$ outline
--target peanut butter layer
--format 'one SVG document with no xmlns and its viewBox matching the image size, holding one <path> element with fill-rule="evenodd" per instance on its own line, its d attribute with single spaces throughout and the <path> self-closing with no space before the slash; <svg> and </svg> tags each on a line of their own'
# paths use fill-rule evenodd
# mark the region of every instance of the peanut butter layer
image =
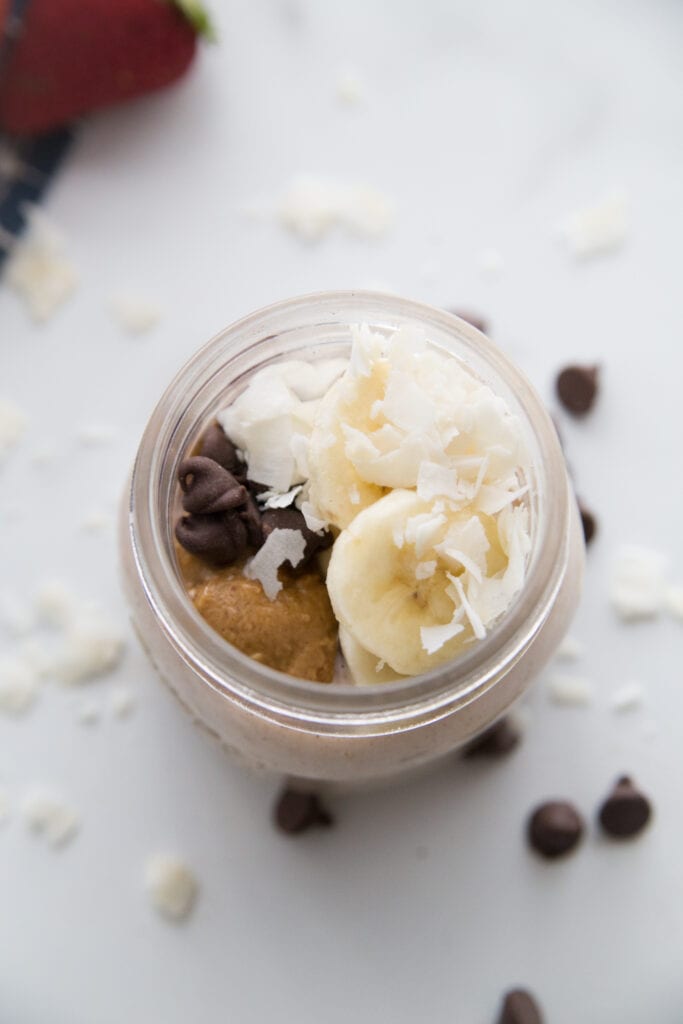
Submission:
<svg viewBox="0 0 683 1024">
<path fill-rule="evenodd" d="M 243 564 L 237 564 L 214 570 L 186 552 L 178 551 L 178 561 L 189 595 L 200 614 L 222 637 L 254 660 L 291 675 L 318 682 L 332 682 L 337 646 L 337 625 L 323 581 L 315 569 L 296 575 L 279 570 L 283 588 L 272 601 L 264 594 L 260 581 L 248 579 L 242 575 Z"/>
</svg>

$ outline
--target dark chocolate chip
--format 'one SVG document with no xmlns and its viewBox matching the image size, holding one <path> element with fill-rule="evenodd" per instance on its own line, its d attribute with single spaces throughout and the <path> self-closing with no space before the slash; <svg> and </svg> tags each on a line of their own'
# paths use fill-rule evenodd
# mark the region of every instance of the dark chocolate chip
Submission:
<svg viewBox="0 0 683 1024">
<path fill-rule="evenodd" d="M 453 308 L 453 309 L 448 310 L 484 334 L 488 334 L 488 323 L 483 317 L 478 314 L 468 310 L 458 309 Z"/>
<path fill-rule="evenodd" d="M 563 369 L 556 378 L 556 391 L 561 403 L 567 411 L 576 416 L 582 416 L 589 412 L 593 406 L 597 397 L 598 389 L 598 366 L 591 366 L 572 365 Z"/>
<path fill-rule="evenodd" d="M 200 441 L 199 455 L 213 460 L 236 477 L 244 477 L 246 470 L 245 464 L 239 457 L 236 447 L 228 437 L 218 423 L 213 423 L 204 432 Z"/>
<path fill-rule="evenodd" d="M 596 534 L 597 528 L 597 522 L 595 516 L 579 500 L 579 511 L 586 545 L 590 544 Z"/>
<path fill-rule="evenodd" d="M 578 811 L 568 802 L 560 801 L 548 801 L 537 808 L 530 817 L 527 832 L 529 843 L 539 854 L 548 859 L 558 858 L 572 851 L 578 844 L 583 834 L 584 828 L 583 820 Z"/>
<path fill-rule="evenodd" d="M 543 1018 L 539 1006 L 533 997 L 528 991 L 521 989 L 509 991 L 505 996 L 497 1024 L 543 1024 Z"/>
<path fill-rule="evenodd" d="M 255 548 L 259 548 L 263 543 L 264 539 L 260 511 L 251 493 L 247 492 L 245 504 L 243 508 L 238 512 L 239 516 L 246 526 L 249 545 Z"/>
<path fill-rule="evenodd" d="M 196 456 L 182 461 L 178 471 L 178 476 L 183 495 L 183 508 L 190 513 L 206 515 L 231 510 L 245 503 L 247 494 L 246 490 L 235 478 L 232 474 L 210 458 L 202 456 Z"/>
<path fill-rule="evenodd" d="M 283 509 L 268 509 L 262 513 L 262 525 L 264 541 L 274 529 L 286 529 L 299 530 L 303 535 L 305 542 L 304 556 L 298 568 L 307 563 L 314 554 L 330 546 L 333 541 L 333 535 L 328 531 L 317 533 L 311 530 L 307 525 L 302 512 L 295 508 L 285 508 Z"/>
<path fill-rule="evenodd" d="M 478 757 L 493 758 L 503 757 L 512 752 L 520 742 L 521 736 L 519 731 L 508 718 L 503 718 L 471 742 L 465 749 L 464 756 L 469 759 Z"/>
<path fill-rule="evenodd" d="M 177 523 L 175 529 L 176 538 L 185 550 L 218 566 L 230 564 L 243 557 L 247 549 L 247 528 L 240 517 L 235 514 L 218 513 L 211 515 L 191 515 L 181 518 Z"/>
<path fill-rule="evenodd" d="M 305 831 L 314 826 L 332 826 L 333 818 L 320 802 L 319 797 L 313 793 L 300 791 L 293 789 L 285 789 L 279 796 L 274 809 L 274 819 L 279 830 L 289 834 L 297 834 Z"/>
<path fill-rule="evenodd" d="M 636 788 L 629 777 L 625 776 L 619 778 L 611 793 L 599 808 L 599 820 L 605 832 L 612 837 L 619 839 L 634 837 L 644 829 L 650 820 L 652 812 L 651 804 L 647 797 Z"/>
</svg>

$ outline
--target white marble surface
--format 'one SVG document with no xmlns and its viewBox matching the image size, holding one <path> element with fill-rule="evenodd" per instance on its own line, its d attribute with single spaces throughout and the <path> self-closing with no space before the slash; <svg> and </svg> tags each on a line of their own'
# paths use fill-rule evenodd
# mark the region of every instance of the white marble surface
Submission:
<svg viewBox="0 0 683 1024">
<path fill-rule="evenodd" d="M 585 595 L 573 632 L 587 648 L 574 670 L 593 679 L 597 697 L 589 709 L 556 707 L 539 685 L 529 703 L 529 730 L 523 748 L 503 765 L 467 764 L 392 792 L 336 801 L 337 829 L 292 842 L 273 833 L 268 816 L 275 783 L 246 777 L 191 725 L 157 682 L 132 635 L 116 676 L 78 692 L 49 687 L 25 720 L 0 719 L 0 778 L 13 812 L 0 830 L 0 1022 L 14 1024 L 148 1024 L 376 1021 L 489 1024 L 505 987 L 523 983 L 539 994 L 549 1024 L 676 1024 L 683 1019 L 683 897 L 680 868 L 683 626 L 671 620 L 622 627 L 608 606 L 608 572 L 619 544 L 638 541 L 664 550 L 682 580 L 680 435 L 683 317 L 680 300 L 683 151 L 683 8 L 671 0 L 426 4 L 214 1 L 222 44 L 204 54 L 190 80 L 171 92 L 95 118 L 86 126 L 46 206 L 82 273 L 78 294 L 43 328 L 32 326 L 14 295 L 0 286 L 0 395 L 14 397 L 31 417 L 25 441 L 0 471 L 1 588 L 28 597 L 44 577 L 61 577 L 124 623 L 112 529 L 88 535 L 78 525 L 91 510 L 111 513 L 147 414 L 171 375 L 199 344 L 237 316 L 291 293 L 382 284 L 436 304 L 469 306 L 489 316 L 495 336 L 550 400 L 553 371 L 568 359 L 599 360 L 605 371 L 600 405 L 586 424 L 562 423 L 580 492 L 599 514 L 602 532 L 590 553 Z M 254 198 L 273 200 L 300 171 L 373 185 L 394 198 L 396 228 L 377 244 L 335 236 L 315 246 L 302 245 L 271 222 L 252 222 L 241 212 Z M 631 771 L 656 800 L 656 822 L 643 839 L 617 849 L 590 833 L 576 857 L 550 867 L 531 858 L 521 837 L 527 809 L 546 795 L 568 795 L 589 817 L 615 775 Z M 620 186 L 630 194 L 631 226 L 627 244 L 616 254 L 578 266 L 556 241 L 557 221 Z M 185 926 L 173 928 L 153 914 L 142 889 L 145 858 L 165 849 L 185 856 L 202 882 L 195 914 Z M 82 831 L 70 846 L 54 853 L 26 833 L 16 806 L 35 782 L 63 790 L 82 815 Z M 106 313 L 108 296 L 123 287 L 158 300 L 164 319 L 144 339 L 125 336 Z M 129 720 L 80 725 L 76 716 L 85 699 L 102 707 L 116 682 L 133 687 L 139 705 Z M 610 693 L 633 678 L 645 686 L 645 707 L 619 716 L 610 709 Z M 347 108 L 336 98 L 337 79 L 348 64 L 356 66 L 364 84 L 364 102 Z M 116 428 L 110 444 L 84 448 L 77 431 L 92 422 Z M 477 256 L 489 246 L 505 261 L 497 277 L 482 275 Z M 48 444 L 57 450 L 53 461 L 36 465 L 31 455 Z"/>
</svg>

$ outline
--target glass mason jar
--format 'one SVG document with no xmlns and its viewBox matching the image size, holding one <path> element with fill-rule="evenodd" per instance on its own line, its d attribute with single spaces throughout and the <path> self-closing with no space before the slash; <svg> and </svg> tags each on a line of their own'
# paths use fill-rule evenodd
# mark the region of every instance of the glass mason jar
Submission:
<svg viewBox="0 0 683 1024">
<path fill-rule="evenodd" d="M 292 778 L 352 784 L 380 781 L 420 768 L 463 745 L 498 719 L 523 693 L 553 653 L 566 630 L 578 600 L 583 567 L 584 545 L 576 504 L 554 426 L 532 386 L 499 349 L 469 324 L 441 310 L 392 296 L 366 292 L 342 292 L 311 295 L 282 302 L 248 316 L 219 333 L 182 368 L 160 400 L 144 432 L 121 513 L 120 540 L 124 585 L 136 631 L 157 670 L 192 715 L 251 766 Z M 433 343 L 454 354 L 506 401 L 522 422 L 531 461 L 529 496 L 532 544 L 524 588 L 491 633 L 453 661 L 423 675 L 372 687 L 308 682 L 281 673 L 250 659 L 224 640 L 201 617 L 184 591 L 174 556 L 174 521 L 177 515 L 177 471 L 179 463 L 220 410 L 235 399 L 253 373 L 277 360 L 331 358 L 349 353 L 351 324 L 363 323 L 388 334 L 403 325 L 422 326 Z"/>
</svg>

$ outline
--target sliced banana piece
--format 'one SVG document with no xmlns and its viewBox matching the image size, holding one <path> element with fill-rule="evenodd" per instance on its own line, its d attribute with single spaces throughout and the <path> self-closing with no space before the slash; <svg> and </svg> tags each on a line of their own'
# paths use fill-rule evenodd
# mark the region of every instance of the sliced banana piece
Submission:
<svg viewBox="0 0 683 1024">
<path fill-rule="evenodd" d="M 391 489 L 415 489 L 423 500 L 441 496 L 462 507 L 476 502 L 481 511 L 492 515 L 521 495 L 522 482 L 517 472 L 524 456 L 519 421 L 509 411 L 504 401 L 453 356 L 428 344 L 423 331 L 402 327 L 387 338 L 363 326 L 352 328 L 352 349 L 348 368 L 317 407 L 308 455 L 311 503 L 322 517 L 344 530 L 358 514 Z"/>
<path fill-rule="evenodd" d="M 375 383 L 363 378 L 363 387 L 356 388 L 355 381 L 343 378 L 336 382 L 320 402 L 308 450 L 308 461 L 310 486 L 308 498 L 324 520 L 341 529 L 346 528 L 360 511 L 372 504 L 386 492 L 384 488 L 363 479 L 345 454 L 346 439 L 343 430 L 343 424 L 357 424 L 368 417 L 361 413 L 361 403 L 367 403 Z"/>
<path fill-rule="evenodd" d="M 339 634 L 339 641 L 344 658 L 354 682 L 358 685 L 373 685 L 392 682 L 406 677 L 396 672 L 389 666 L 363 647 L 357 641 L 347 629 L 340 627 Z"/>
<path fill-rule="evenodd" d="M 441 503 L 425 502 L 413 491 L 397 488 L 360 513 L 335 541 L 328 570 L 327 585 L 332 607 L 341 625 L 363 649 L 401 675 L 412 675 L 427 671 L 455 657 L 465 642 L 485 632 L 482 622 L 468 600 L 462 580 L 484 580 L 489 562 L 501 560 L 496 533 L 493 553 L 486 526 L 472 511 L 449 511 Z"/>
</svg>

